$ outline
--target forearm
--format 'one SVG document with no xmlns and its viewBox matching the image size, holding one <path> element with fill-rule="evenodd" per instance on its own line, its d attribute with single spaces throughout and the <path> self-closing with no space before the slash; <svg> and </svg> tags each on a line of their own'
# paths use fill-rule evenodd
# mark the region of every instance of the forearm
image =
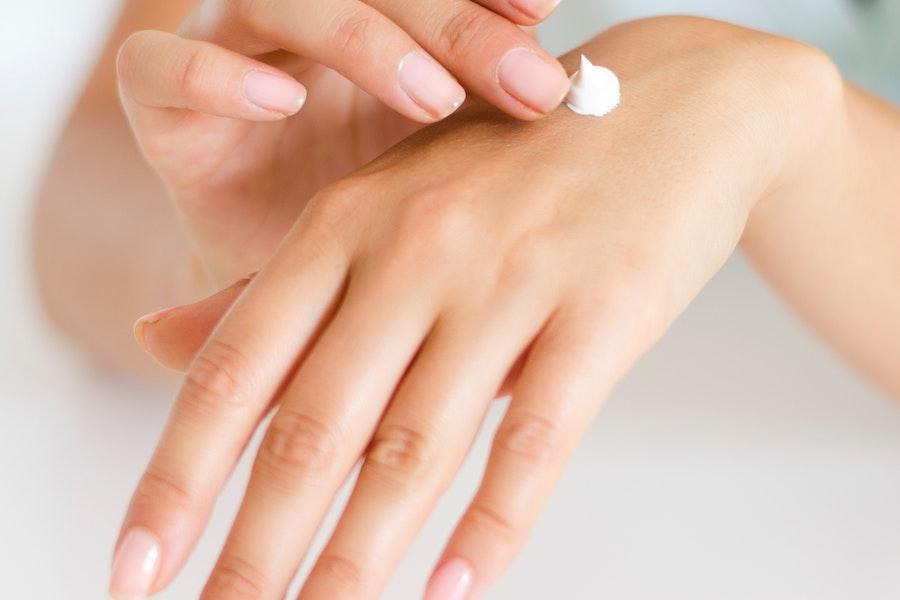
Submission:
<svg viewBox="0 0 900 600">
<path fill-rule="evenodd" d="M 776 197 L 757 206 L 743 239 L 743 248 L 759 270 L 814 329 L 869 377 L 897 398 L 900 393 L 900 234 L 900 111 L 848 85 L 842 97 L 841 117 L 832 122 L 828 141 L 807 161 L 801 184 L 789 197 Z"/>
<path fill-rule="evenodd" d="M 67 336 L 84 348 L 95 361 L 107 367 L 144 374 L 152 368 L 131 340 L 131 324 L 137 316 L 161 306 L 187 301 L 192 272 L 191 254 L 164 191 L 135 148 L 123 117 L 115 118 L 113 111 L 77 109 L 57 148 L 38 198 L 33 235 L 36 279 L 45 310 L 56 326 Z"/>
<path fill-rule="evenodd" d="M 90 353 L 97 362 L 121 370 L 144 373 L 153 368 L 140 353 L 130 337 L 131 324 L 138 315 L 160 306 L 186 300 L 185 288 L 191 284 L 191 254 L 161 184 L 141 157 L 117 100 L 114 63 L 117 47 L 130 32 L 141 27 L 174 28 L 189 6 L 188 0 L 178 0 L 162 6 L 148 0 L 131 0 L 126 6 L 67 125 L 50 162 L 37 201 L 33 229 L 35 277 L 46 311 L 56 326 Z"/>
</svg>

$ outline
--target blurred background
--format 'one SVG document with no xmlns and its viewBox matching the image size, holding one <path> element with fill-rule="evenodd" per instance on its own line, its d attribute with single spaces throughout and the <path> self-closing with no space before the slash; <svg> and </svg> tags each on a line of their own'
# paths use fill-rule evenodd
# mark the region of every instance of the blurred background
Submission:
<svg viewBox="0 0 900 600">
<path fill-rule="evenodd" d="M 491 597 L 499 598 L 768 600 L 896 599 L 900 591 L 900 406 L 867 387 L 783 309 L 741 257 L 737 255 L 613 395 L 579 450 L 519 561 Z M 10 0 L 0 21 L 0 380 L 0 560 L 0 598 L 103 598 L 111 550 L 127 500 L 166 416 L 173 390 L 120 379 L 92 367 L 45 322 L 33 289 L 29 251 L 32 199 L 48 154 L 120 5 L 116 0 Z M 806 40 L 830 52 L 849 78 L 900 103 L 900 3 L 895 0 L 642 1 L 565 0 L 542 34 L 552 51 L 561 53 L 614 22 L 656 13 L 691 13 L 716 17 Z M 435 558 L 478 480 L 492 429 L 503 406 L 496 406 L 457 484 L 451 489 L 384 594 L 389 599 L 417 598 Z M 248 472 L 245 460 L 223 496 L 208 531 L 185 571 L 161 598 L 195 598 L 223 540 Z"/>
</svg>

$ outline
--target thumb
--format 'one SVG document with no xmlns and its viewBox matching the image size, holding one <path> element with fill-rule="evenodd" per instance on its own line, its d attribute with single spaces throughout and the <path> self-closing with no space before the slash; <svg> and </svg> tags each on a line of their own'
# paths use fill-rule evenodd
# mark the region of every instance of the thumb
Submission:
<svg viewBox="0 0 900 600">
<path fill-rule="evenodd" d="M 207 298 L 192 304 L 170 308 L 141 317 L 134 325 L 134 335 L 138 344 L 157 361 L 164 366 L 174 370 L 183 372 L 187 370 L 192 360 L 202 347 L 218 323 L 250 282 L 249 278 L 239 281 L 231 286 Z"/>
</svg>

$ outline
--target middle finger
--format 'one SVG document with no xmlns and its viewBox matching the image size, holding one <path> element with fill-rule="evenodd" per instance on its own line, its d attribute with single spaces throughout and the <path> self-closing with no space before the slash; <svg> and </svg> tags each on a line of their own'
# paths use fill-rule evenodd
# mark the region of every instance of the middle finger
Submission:
<svg viewBox="0 0 900 600">
<path fill-rule="evenodd" d="M 506 18 L 469 0 L 445 0 L 441 2 L 423 2 L 419 0 L 364 0 L 368 4 L 384 14 L 406 31 L 462 82 L 464 86 L 510 115 L 523 119 L 536 119 L 558 107 L 571 85 L 566 73 L 558 61 L 546 52 L 534 38 Z M 490 4 L 500 4 L 499 0 L 491 0 Z"/>
<path fill-rule="evenodd" d="M 403 278 L 402 269 L 389 267 L 364 271 L 350 279 L 344 303 L 283 394 L 280 407 L 265 436 L 256 459 L 248 489 L 225 546 L 205 588 L 204 597 L 219 600 L 226 598 L 282 598 L 330 502 L 365 448 L 383 408 L 432 323 L 435 311 L 429 300 L 426 285 L 413 295 L 397 281 Z"/>
<path fill-rule="evenodd" d="M 493 295 L 494 301 L 467 304 L 442 314 L 398 390 L 376 432 L 351 497 L 340 522 L 304 586 L 301 599 L 376 598 L 399 560 L 464 458 L 488 406 L 513 363 L 541 327 L 550 310 L 547 287 L 538 290 L 532 281 L 528 290 L 518 286 Z M 334 563 L 346 566 L 340 570 L 332 567 Z"/>
</svg>

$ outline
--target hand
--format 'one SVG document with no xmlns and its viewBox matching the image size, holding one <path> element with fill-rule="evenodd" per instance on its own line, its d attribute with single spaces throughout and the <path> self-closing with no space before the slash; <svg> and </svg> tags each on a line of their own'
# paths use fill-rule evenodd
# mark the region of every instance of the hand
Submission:
<svg viewBox="0 0 900 600">
<path fill-rule="evenodd" d="M 311 196 L 321 188 L 358 168 L 420 126 L 398 115 L 329 69 L 307 65 L 304 69 L 297 61 L 277 53 L 266 58 L 271 62 L 288 61 L 283 65 L 317 92 L 311 96 L 302 114 L 287 119 L 283 114 L 254 108 L 240 98 L 241 82 L 229 79 L 229 64 L 236 73 L 263 73 L 274 78 L 275 89 L 298 104 L 307 90 L 274 67 L 198 42 L 186 41 L 169 34 L 146 32 L 131 36 L 119 53 L 118 67 L 121 98 L 138 141 L 150 165 L 164 181 L 197 253 L 183 259 L 201 263 L 200 290 L 224 285 L 259 269 L 275 250 Z M 219 61 L 210 57 L 221 54 L 229 60 Z"/>
<path fill-rule="evenodd" d="M 194 339 L 203 338 L 221 313 L 231 306 L 194 359 L 165 432 L 133 499 L 118 546 L 121 565 L 139 564 L 147 552 L 160 552 L 160 560 L 143 571 L 114 570 L 113 589 L 138 592 L 161 589 L 180 568 L 203 527 L 213 502 L 254 428 L 275 401 L 278 407 L 262 444 L 242 507 L 204 593 L 207 598 L 281 598 L 332 496 L 361 455 L 365 460 L 350 503 L 300 594 L 302 598 L 375 597 L 462 460 L 489 402 L 507 379 L 514 399 L 497 433 L 483 484 L 450 540 L 429 585 L 428 599 L 475 598 L 500 576 L 520 548 L 572 450 L 612 386 L 655 341 L 731 254 L 756 203 L 789 196 L 822 146 L 824 127 L 841 119 L 840 79 L 828 61 L 805 46 L 703 19 L 671 18 L 636 22 L 610 30 L 583 49 L 596 62 L 611 66 L 623 78 L 623 105 L 603 120 L 580 117 L 564 110 L 534 124 L 515 123 L 483 108 L 466 111 L 446 123 L 426 129 L 360 171 L 316 195 L 301 215 L 279 252 L 254 279 L 191 309 L 212 316 Z M 177 309 L 148 330 L 179 314 Z"/>
<path fill-rule="evenodd" d="M 533 24 L 548 14 L 555 3 L 541 0 L 492 0 L 431 3 L 342 0 L 256 2 L 207 0 L 201 3 L 181 29 L 186 38 L 151 30 L 132 35 L 120 50 L 118 67 L 122 100 L 146 157 L 168 186 L 198 252 L 201 263 L 215 284 L 224 284 L 258 269 L 273 251 L 313 193 L 365 163 L 425 123 L 445 116 L 463 101 L 464 89 L 412 39 L 420 41 L 473 90 L 519 118 L 533 119 L 557 106 L 569 85 L 564 70 L 514 23 Z M 302 115 L 286 120 L 305 104 Z"/>
<path fill-rule="evenodd" d="M 517 26 L 536 25 L 554 10 L 559 0 L 433 0 L 425 3 L 400 0 L 277 0 L 262 2 L 251 0 L 203 0 L 181 30 L 186 37 L 210 42 L 251 57 L 281 50 L 333 69 L 409 119 L 421 122 L 437 121 L 458 109 L 466 92 L 448 71 L 452 72 L 465 87 L 511 115 L 524 119 L 536 119 L 558 106 L 569 87 L 563 68 L 527 33 Z M 229 62 L 223 52 L 212 51 L 206 56 L 225 65 Z M 281 105 L 269 107 L 281 111 Z"/>
</svg>

